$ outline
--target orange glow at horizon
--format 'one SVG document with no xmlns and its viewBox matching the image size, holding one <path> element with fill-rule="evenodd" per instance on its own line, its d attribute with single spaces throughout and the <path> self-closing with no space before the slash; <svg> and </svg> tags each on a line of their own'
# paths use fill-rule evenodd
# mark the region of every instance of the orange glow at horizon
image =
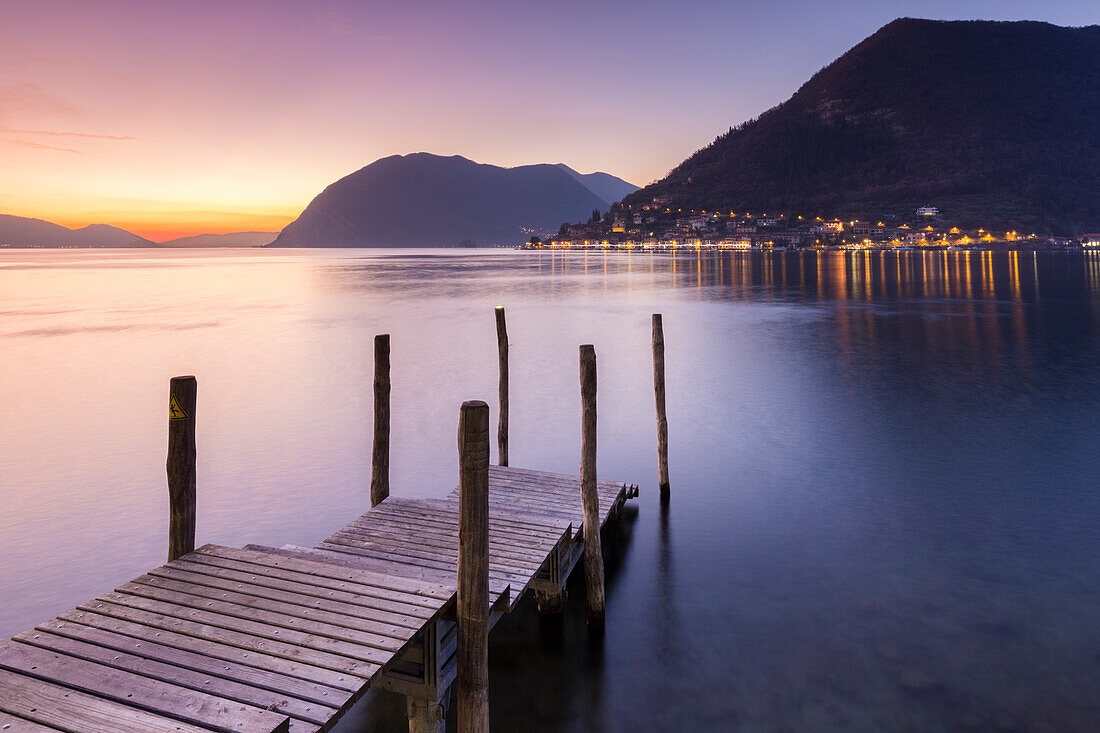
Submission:
<svg viewBox="0 0 1100 733">
<path fill-rule="evenodd" d="M 815 15 L 812 23 L 794 23 L 762 5 L 727 3 L 708 8 L 705 24 L 672 4 L 656 4 L 649 13 L 631 12 L 627 4 L 595 3 L 581 21 L 568 4 L 414 3 L 359 3 L 346 0 L 176 3 L 72 0 L 38 0 L 6 6 L 0 29 L 0 213 L 44 219 L 65 225 L 111 224 L 155 240 L 190 234 L 280 229 L 335 180 L 385 156 L 427 151 L 505 167 L 562 162 L 581 172 L 603 171 L 640 185 L 662 177 L 722 129 L 782 102 L 807 76 L 896 16 L 896 9 L 862 7 Z M 1042 12 L 1032 19 L 1079 26 L 1095 21 L 1092 8 Z M 692 53 L 660 53 L 638 40 L 658 36 L 666 48 L 692 48 Z M 614 95 L 598 84 L 577 83 L 592 76 L 617 80 Z M 727 29 L 736 24 L 745 47 L 730 51 Z M 685 98 L 707 100 L 685 116 L 680 102 Z M 546 114 L 547 100 L 565 100 Z M 705 69 L 729 70 L 718 78 Z M 634 102 L 647 99 L 643 115 Z"/>
<path fill-rule="evenodd" d="M 244 214 L 235 212 L 171 212 L 152 211 L 109 214 L 55 217 L 49 220 L 71 229 L 76 229 L 92 224 L 108 224 L 158 243 L 179 238 L 203 234 L 221 234 L 250 231 L 277 233 L 297 217 L 297 213 Z M 47 218 L 42 215 L 32 218 Z"/>
</svg>

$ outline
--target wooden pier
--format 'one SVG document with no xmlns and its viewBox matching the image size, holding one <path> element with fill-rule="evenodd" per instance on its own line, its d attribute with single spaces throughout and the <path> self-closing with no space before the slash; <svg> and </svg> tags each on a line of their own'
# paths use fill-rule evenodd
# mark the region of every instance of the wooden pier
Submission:
<svg viewBox="0 0 1100 733">
<path fill-rule="evenodd" d="M 442 501 L 389 497 L 315 547 L 203 546 L 0 644 L 0 728 L 4 733 L 189 732 L 327 731 L 371 685 L 401 693 L 409 698 L 410 722 L 425 730 L 440 730 L 448 691 L 455 678 L 455 605 L 458 550 L 458 489 Z M 528 588 L 548 597 L 560 595 L 585 546 L 579 477 L 493 466 L 489 472 L 489 624 L 511 611 Z M 637 487 L 603 480 L 598 484 L 601 526 L 616 517 L 625 502 L 636 495 Z"/>
<path fill-rule="evenodd" d="M 195 546 L 196 489 L 195 442 L 196 378 L 174 377 L 170 386 L 167 476 L 170 502 L 168 563 L 0 644 L 0 733 L 190 733 L 196 731 L 310 733 L 329 730 L 371 686 L 406 696 L 410 733 L 441 733 L 452 686 L 456 688 L 458 733 L 488 731 L 488 632 L 530 589 L 541 613 L 561 613 L 567 580 L 579 563 L 585 567 L 588 632 L 597 639 L 604 630 L 604 573 L 599 531 L 638 493 L 637 485 L 596 479 L 596 354 L 591 344 L 579 347 L 582 423 L 580 476 L 508 467 L 508 341 L 502 306 L 496 312 L 500 373 L 499 466 L 490 466 L 489 407 L 481 401 L 463 403 L 459 421 L 459 486 L 442 500 L 409 499 L 389 494 L 390 340 L 384 333 L 375 339 L 375 421 L 369 510 L 313 547 Z M 662 335 L 659 355 L 655 315 L 654 346 L 662 501 L 668 500 Z"/>
</svg>

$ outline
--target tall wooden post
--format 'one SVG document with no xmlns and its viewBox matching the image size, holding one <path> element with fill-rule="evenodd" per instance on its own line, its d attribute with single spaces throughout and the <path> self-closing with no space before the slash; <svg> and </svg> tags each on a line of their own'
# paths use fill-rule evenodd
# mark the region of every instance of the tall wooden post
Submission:
<svg viewBox="0 0 1100 733">
<path fill-rule="evenodd" d="M 667 502 L 670 497 L 668 462 L 668 430 L 666 414 L 664 340 L 662 318 L 662 314 L 652 314 L 652 339 L 654 386 L 657 419 L 658 465 L 660 498 L 662 502 Z"/>
<path fill-rule="evenodd" d="M 197 381 L 194 376 L 172 377 L 170 384 L 168 447 L 166 467 L 170 506 L 168 560 L 172 561 L 194 550 L 196 527 L 196 457 L 195 424 Z"/>
<path fill-rule="evenodd" d="M 389 496 L 389 454 L 390 432 L 390 338 L 388 334 L 375 335 L 374 348 L 375 369 L 374 382 L 374 428 L 370 493 L 371 507 L 376 506 Z"/>
<path fill-rule="evenodd" d="M 496 306 L 495 311 L 498 346 L 499 368 L 499 411 L 498 434 L 498 465 L 503 466 L 509 466 L 508 451 L 509 384 L 509 349 L 504 306 Z"/>
<path fill-rule="evenodd" d="M 586 579 L 586 608 L 590 631 L 600 634 L 604 628 L 605 605 L 604 588 L 604 572 L 599 521 L 599 503 L 596 483 L 597 429 L 597 406 L 596 402 L 597 384 L 596 357 L 593 345 L 581 345 L 580 350 L 580 378 L 582 401 L 582 442 L 580 471 L 583 514 L 584 560 Z"/>
<path fill-rule="evenodd" d="M 458 434 L 460 470 L 459 519 L 459 546 L 457 590 L 457 733 L 486 733 L 489 729 L 488 704 L 488 616 L 489 612 L 488 561 L 488 522 L 489 406 L 483 401 L 467 401 L 461 407 Z"/>
</svg>

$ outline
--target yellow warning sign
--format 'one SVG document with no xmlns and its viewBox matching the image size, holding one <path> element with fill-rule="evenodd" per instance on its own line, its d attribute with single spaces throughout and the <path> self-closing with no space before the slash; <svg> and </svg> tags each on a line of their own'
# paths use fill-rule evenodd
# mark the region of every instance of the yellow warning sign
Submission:
<svg viewBox="0 0 1100 733">
<path fill-rule="evenodd" d="M 189 416 L 187 414 L 183 409 L 173 393 L 170 397 L 169 416 L 171 420 L 185 419 Z"/>
</svg>

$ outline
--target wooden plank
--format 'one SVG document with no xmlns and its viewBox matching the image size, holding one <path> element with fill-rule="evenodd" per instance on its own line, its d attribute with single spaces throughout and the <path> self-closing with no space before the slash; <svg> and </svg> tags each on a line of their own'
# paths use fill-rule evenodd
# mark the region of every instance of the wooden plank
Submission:
<svg viewBox="0 0 1100 733">
<path fill-rule="evenodd" d="M 579 487 L 575 486 L 565 487 L 553 487 L 523 480 L 505 479 L 494 484 L 491 494 L 501 495 L 509 493 L 559 506 L 564 505 L 572 505 L 577 499 L 576 493 L 579 493 Z M 625 488 L 617 485 L 596 490 L 601 499 L 610 500 L 626 493 Z"/>
<path fill-rule="evenodd" d="M 208 609 L 201 609 L 149 595 L 136 595 L 117 591 L 100 596 L 96 600 L 240 632 L 270 640 L 340 656 L 348 659 L 382 665 L 393 653 L 394 640 L 385 640 L 387 646 L 373 646 L 360 639 L 354 641 L 350 639 L 354 632 L 345 629 L 339 636 L 335 627 L 296 629 L 285 621 L 279 623 L 278 614 L 269 614 L 253 609 L 232 610 L 229 604 Z"/>
<path fill-rule="evenodd" d="M 559 526 L 573 526 L 574 534 L 578 532 L 583 519 L 583 514 L 575 508 L 567 511 L 553 508 L 533 502 L 498 497 L 490 495 L 490 505 L 500 510 L 505 511 L 523 512 L 529 515 L 539 516 L 548 521 L 553 521 Z"/>
<path fill-rule="evenodd" d="M 305 548 L 290 545 L 271 550 L 272 552 L 285 553 L 289 556 L 314 559 L 319 562 L 331 563 L 340 567 L 358 568 L 387 573 L 407 573 L 417 576 L 448 578 L 453 582 L 453 574 L 433 568 L 426 568 L 400 563 L 394 563 L 323 548 Z M 496 596 L 490 593 L 490 601 L 493 608 L 503 612 L 509 610 L 509 586 L 504 586 Z M 440 607 L 440 615 L 453 618 L 453 595 L 450 602 Z"/>
<path fill-rule="evenodd" d="M 325 541 L 344 545 L 377 549 L 397 554 L 430 559 L 436 559 L 449 564 L 457 561 L 458 551 L 457 537 L 453 546 L 441 546 L 439 542 L 421 534 L 401 534 L 391 535 L 383 533 L 371 534 L 339 531 Z M 526 558 L 509 557 L 498 552 L 492 557 L 498 572 L 510 572 L 520 575 L 536 573 L 542 562 Z"/>
<path fill-rule="evenodd" d="M 205 587 L 182 581 L 145 575 L 132 582 L 119 587 L 117 592 L 141 596 L 180 605 L 253 620 L 267 624 L 349 641 L 395 652 L 417 631 L 406 627 L 372 624 L 368 620 L 316 610 L 311 612 L 309 608 L 231 592 L 211 592 Z M 368 631 L 361 628 L 365 623 L 373 629 Z"/>
<path fill-rule="evenodd" d="M 52 652 L 121 670 L 240 703 L 262 710 L 278 712 L 300 721 L 321 725 L 339 713 L 339 705 L 333 706 L 302 700 L 268 690 L 253 687 L 221 674 L 204 673 L 143 656 L 122 652 L 69 638 L 35 630 L 16 635 L 13 640 Z M 294 728 L 296 732 L 308 727 L 295 724 Z"/>
<path fill-rule="evenodd" d="M 382 515 L 389 515 L 400 517 L 409 514 L 418 515 L 431 520 L 457 524 L 457 493 L 454 497 L 432 500 L 391 499 L 361 516 L 360 520 Z M 508 512 L 496 511 L 490 506 L 490 521 L 497 520 L 514 524 L 517 530 L 522 527 L 523 531 L 544 532 L 558 530 L 557 522 L 548 522 L 544 519 L 533 515 L 529 516 Z"/>
<path fill-rule="evenodd" d="M 520 542 L 527 541 L 531 538 L 554 538 L 560 535 L 566 525 L 571 523 L 570 518 L 559 511 L 550 516 L 531 512 L 522 514 L 513 507 L 503 507 L 491 498 L 491 507 L 496 507 L 490 517 L 490 531 L 494 541 L 501 542 L 511 541 Z M 411 529 L 417 529 L 428 526 L 457 533 L 457 514 L 453 511 L 443 514 L 435 512 L 423 512 L 415 508 L 403 507 L 397 511 L 390 510 L 380 511 L 376 509 L 346 525 L 345 529 L 361 529 L 367 531 L 374 531 L 381 526 L 405 527 Z M 457 501 L 448 501 L 449 509 L 457 509 Z M 545 511 L 540 507 L 537 511 Z"/>
<path fill-rule="evenodd" d="M 199 644 L 199 640 L 164 632 L 158 637 L 154 637 L 155 629 L 117 622 L 128 631 L 145 634 L 141 636 L 129 636 L 102 628 L 58 619 L 39 626 L 33 631 L 20 635 L 21 640 L 32 643 L 36 634 L 50 634 L 89 643 L 105 649 L 136 655 L 206 674 L 215 674 L 276 693 L 325 705 L 340 707 L 353 698 L 353 693 L 345 689 L 319 683 L 300 676 L 316 673 L 320 676 L 331 673 L 326 670 L 289 663 L 279 658 L 257 655 L 249 659 L 267 667 L 249 666 L 225 657 L 240 656 L 240 649 L 211 644 Z M 198 651 L 172 647 L 169 642 L 182 640 L 186 644 L 197 647 Z M 114 620 L 107 617 L 88 618 L 91 623 L 110 623 Z M 163 639 L 166 643 L 153 642 L 149 638 Z M 220 654 L 212 657 L 211 652 Z"/>
<path fill-rule="evenodd" d="M 491 498 L 491 503 L 495 508 L 505 511 L 524 511 L 530 513 L 536 513 L 549 514 L 559 519 L 567 519 L 572 523 L 576 524 L 576 512 L 581 503 L 571 500 L 564 502 L 556 502 L 537 498 L 524 492 L 515 492 L 508 489 L 496 492 Z M 599 497 L 601 506 L 604 507 L 603 515 L 607 513 L 611 506 L 624 500 L 621 495 L 603 495 Z"/>
<path fill-rule="evenodd" d="M 375 531 L 386 528 L 418 530 L 425 528 L 446 532 L 458 536 L 457 512 L 439 512 L 412 507 L 402 507 L 396 510 L 388 508 L 372 511 L 346 525 L 344 529 L 358 528 L 364 531 Z M 548 521 L 542 519 L 540 525 L 525 524 L 501 512 L 497 512 L 490 519 L 490 530 L 493 535 L 492 540 L 497 543 L 524 541 L 532 537 L 536 538 L 559 535 L 562 528 L 560 521 Z M 448 508 L 452 509 L 458 504 L 448 503 Z"/>
<path fill-rule="evenodd" d="M 429 567 L 449 572 L 458 566 L 456 560 L 435 559 L 414 554 L 410 551 L 394 547 L 374 548 L 361 546 L 357 544 L 336 541 L 331 543 L 327 540 L 318 545 L 329 549 L 384 560 L 395 563 L 403 563 L 412 566 Z M 524 581 L 528 576 L 524 573 L 514 571 L 510 569 L 504 569 L 490 573 L 496 580 L 489 585 L 491 593 L 495 587 L 498 590 L 511 583 Z"/>
<path fill-rule="evenodd" d="M 150 571 L 149 575 L 186 581 L 195 585 L 201 585 L 209 588 L 208 593 L 234 592 L 306 607 L 312 614 L 314 610 L 334 613 L 356 618 L 360 624 L 378 623 L 384 625 L 394 625 L 418 630 L 424 625 L 424 618 L 389 612 L 374 606 L 367 598 L 358 597 L 369 602 L 359 604 L 334 600 L 310 594 L 305 594 L 257 583 L 245 583 L 202 572 L 207 566 L 184 563 L 165 568 L 160 568 Z M 192 572 L 186 567 L 197 567 L 201 572 Z"/>
<path fill-rule="evenodd" d="M 490 497 L 491 506 L 502 512 L 515 513 L 524 512 L 532 516 L 539 516 L 558 523 L 568 521 L 575 524 L 575 515 L 581 502 L 545 499 L 529 495 L 524 492 L 515 492 L 505 489 L 493 493 Z"/>
<path fill-rule="evenodd" d="M 244 650 L 240 658 L 247 661 L 252 653 L 261 653 L 301 662 L 359 678 L 365 682 L 378 670 L 377 664 L 295 643 L 296 639 L 279 641 L 278 637 L 259 635 L 238 629 L 230 629 L 218 624 L 209 624 L 203 619 L 187 620 L 165 613 L 141 608 L 136 605 L 142 603 L 158 608 L 171 608 L 170 604 L 158 604 L 133 597 L 115 594 L 113 598 L 101 597 L 78 607 L 78 611 L 95 613 L 221 643 L 239 647 Z M 265 629 L 261 624 L 256 624 L 257 629 Z M 117 603 L 119 599 L 129 603 Z M 248 629 L 247 624 L 240 625 Z"/>
<path fill-rule="evenodd" d="M 351 570 L 337 571 L 324 564 L 279 556 L 269 553 L 235 549 L 211 545 L 206 545 L 195 552 L 240 560 L 257 564 L 296 570 L 307 574 L 333 578 L 400 592 L 401 594 L 422 596 L 447 601 L 453 594 L 453 590 L 438 584 L 428 583 L 404 577 L 391 576 L 380 573 L 360 570 Z"/>
<path fill-rule="evenodd" d="M 580 502 L 570 500 L 559 500 L 539 498 L 532 493 L 507 487 L 502 487 L 491 496 L 491 501 L 502 507 L 527 507 L 526 511 L 559 512 L 564 512 L 573 517 Z M 625 501 L 625 493 L 621 491 L 615 494 L 607 493 L 599 496 L 601 511 L 601 524 L 605 521 L 611 509 L 615 505 Z"/>
<path fill-rule="evenodd" d="M 494 481 L 490 488 L 491 509 L 495 503 L 505 499 L 513 501 L 522 500 L 530 505 L 546 509 L 571 510 L 579 504 L 579 486 L 575 484 L 569 485 L 558 484 L 554 485 L 543 484 L 536 480 L 505 478 Z M 602 503 L 610 504 L 617 501 L 623 501 L 631 495 L 623 486 L 614 484 L 598 486 L 597 492 Z M 453 490 L 445 501 L 455 502 L 457 495 Z"/>
<path fill-rule="evenodd" d="M 365 529 L 352 525 L 348 525 L 333 535 L 346 537 L 352 539 L 368 540 L 375 538 L 399 541 L 412 536 L 417 543 L 453 553 L 458 551 L 458 533 L 442 526 L 433 526 L 414 529 L 384 525 Z M 548 548 L 552 548 L 557 541 L 540 537 L 530 537 L 525 541 L 518 539 L 503 540 L 499 538 L 490 538 L 490 554 L 503 559 L 515 559 L 527 564 L 540 565 L 545 559 Z"/>
<path fill-rule="evenodd" d="M 442 564 L 446 568 L 457 563 L 457 551 L 449 552 L 425 545 L 393 541 L 361 540 L 338 534 L 325 541 L 346 547 L 372 550 L 410 559 L 402 561 L 415 562 L 424 560 Z M 494 573 L 503 578 L 521 579 L 536 573 L 541 565 L 533 562 L 515 560 L 494 556 L 492 566 Z"/>
<path fill-rule="evenodd" d="M 376 546 L 380 549 L 385 548 L 387 542 L 396 542 L 402 545 L 431 545 L 436 553 L 446 550 L 446 559 L 454 557 L 458 546 L 457 525 L 435 525 L 430 520 L 406 519 L 411 528 L 416 527 L 417 535 L 411 537 L 389 528 L 392 524 L 387 516 L 384 522 L 376 518 L 367 522 L 379 510 L 375 509 L 326 540 L 336 544 L 354 545 L 359 541 L 364 546 Z M 528 535 L 521 540 L 507 541 L 499 538 L 490 542 L 490 558 L 492 563 L 502 571 L 512 569 L 528 575 L 538 571 L 569 529 L 569 522 L 559 522 L 552 532 L 535 536 Z M 390 549 L 401 554 L 415 554 L 400 547 Z"/>
<path fill-rule="evenodd" d="M 548 506 L 563 507 L 567 508 L 573 506 L 577 501 L 574 491 L 580 491 L 575 487 L 570 487 L 568 491 L 558 491 L 536 483 L 527 485 L 522 482 L 515 482 L 508 480 L 494 485 L 491 495 L 503 496 L 510 494 L 542 503 Z M 608 500 L 625 493 L 621 487 L 613 490 L 597 490 L 598 495 Z"/>
<path fill-rule="evenodd" d="M 229 702 L 204 692 L 199 692 L 45 649 L 11 641 L 0 642 L 0 667 L 16 673 L 72 688 L 104 698 L 141 708 L 157 714 L 222 731 L 240 730 L 255 733 L 272 730 L 285 716 L 268 712 L 253 706 Z"/>
<path fill-rule="evenodd" d="M 549 483 L 534 479 L 519 477 L 506 477 L 495 479 L 492 485 L 491 493 L 499 493 L 506 490 L 525 493 L 532 497 L 557 502 L 572 502 L 579 494 L 579 486 L 576 482 L 564 483 Z M 624 491 L 623 486 L 611 485 L 597 486 L 597 492 L 604 496 L 614 496 Z"/>
<path fill-rule="evenodd" d="M 268 733 L 286 722 L 286 715 L 222 699 L 213 695 L 192 690 L 25 644 L 8 641 L 0 644 L 0 666 L 8 671 L 66 687 L 187 723 L 227 733 Z"/>
<path fill-rule="evenodd" d="M 57 728 L 49 727 L 0 711 L 0 730 L 4 733 L 59 733 Z"/>
<path fill-rule="evenodd" d="M 439 516 L 446 516 L 453 520 L 456 510 L 457 492 L 453 492 L 449 495 L 439 499 L 398 499 L 390 503 L 381 505 L 374 510 L 382 509 L 397 512 L 414 511 L 429 512 Z M 512 519 L 520 523 L 528 525 L 535 529 L 548 529 L 546 521 L 533 516 L 504 514 L 490 506 L 490 518 Z M 370 516 L 370 512 L 363 516 Z"/>
<path fill-rule="evenodd" d="M 360 557 L 319 547 L 309 548 L 289 546 L 272 551 L 301 559 L 305 558 L 313 562 L 332 565 L 339 568 L 364 569 L 374 572 L 393 574 L 400 574 L 429 582 L 445 583 L 450 581 L 453 589 L 455 580 L 450 573 L 434 568 L 421 568 L 400 563 L 389 563 L 384 561 Z M 423 603 L 431 603 L 436 609 L 440 604 L 438 600 L 420 598 Z M 342 584 L 338 587 L 348 587 Z"/>
<path fill-rule="evenodd" d="M 69 733 L 208 733 L 208 729 L 166 718 L 132 707 L 4 670 L 0 670 L 0 711 Z M 279 726 L 270 730 L 274 733 L 288 733 L 288 720 Z"/>
<path fill-rule="evenodd" d="M 520 474 L 505 474 L 491 476 L 491 491 L 503 486 L 510 486 L 516 488 L 527 488 L 534 493 L 570 498 L 579 490 L 579 481 L 578 477 L 550 478 Z M 597 480 L 597 489 L 601 494 L 610 495 L 625 491 L 628 485 L 620 482 L 601 480 Z"/>
<path fill-rule="evenodd" d="M 295 572 L 278 568 L 268 568 L 212 556 L 200 555 L 196 553 L 187 559 L 170 563 L 167 567 L 185 569 L 192 572 L 215 576 L 231 581 L 246 582 L 278 589 L 286 589 L 298 593 L 337 600 L 351 604 L 380 609 L 422 620 L 430 619 L 437 611 L 439 604 L 437 600 L 414 596 L 409 597 L 408 602 L 392 600 L 394 594 L 384 590 Z M 280 548 L 279 553 L 288 552 Z"/>
<path fill-rule="evenodd" d="M 457 529 L 443 528 L 426 528 L 414 530 L 395 530 L 383 528 L 369 530 L 348 526 L 332 536 L 366 542 L 388 542 L 405 543 L 423 546 L 451 555 L 457 553 L 459 544 Z M 530 536 L 524 539 L 490 540 L 490 558 L 507 565 L 513 565 L 523 570 L 540 566 L 565 533 L 560 529 L 555 535 Z"/>
<path fill-rule="evenodd" d="M 425 534 L 413 542 L 403 542 L 398 536 L 382 535 L 369 536 L 354 532 L 341 531 L 326 540 L 341 544 L 365 543 L 366 546 L 386 547 L 396 543 L 400 546 L 407 546 L 434 553 L 449 560 L 457 557 L 458 548 L 457 537 L 451 546 L 444 545 L 445 539 L 441 539 Z M 537 572 L 557 544 L 547 544 L 536 548 L 538 554 L 514 551 L 508 548 L 492 547 L 490 561 L 503 570 L 507 568 L 526 574 Z"/>
<path fill-rule="evenodd" d="M 370 566 L 385 566 L 392 572 L 400 572 L 406 567 L 411 574 L 423 570 L 433 573 L 453 574 L 451 569 L 441 570 L 438 563 L 409 558 L 409 563 L 370 551 L 347 546 L 322 542 L 318 545 L 318 549 L 337 555 L 343 554 L 357 562 L 362 562 Z M 503 603 L 508 606 L 510 589 L 513 583 L 507 578 L 494 575 L 491 579 L 489 590 L 489 602 L 492 607 L 498 607 Z"/>
<path fill-rule="evenodd" d="M 502 477 L 494 481 L 491 488 L 491 493 L 505 490 L 522 491 L 548 500 L 571 501 L 579 492 L 579 485 L 575 482 L 564 483 L 556 482 L 544 482 L 540 480 L 523 477 Z M 626 493 L 626 486 L 612 483 L 598 483 L 597 490 L 601 497 L 614 497 Z"/>
<path fill-rule="evenodd" d="M 541 471 L 537 469 L 496 466 L 490 466 L 490 491 L 494 479 L 509 478 L 523 478 L 536 479 L 549 483 L 562 483 L 573 486 L 579 487 L 580 477 L 575 475 Z M 598 479 L 597 488 L 616 487 L 622 487 L 626 482 L 604 479 Z"/>
<path fill-rule="evenodd" d="M 71 633 L 75 626 L 86 624 L 135 639 L 134 649 L 143 649 L 150 642 L 157 643 L 232 663 L 260 666 L 265 670 L 307 681 L 314 680 L 319 684 L 355 693 L 362 689 L 365 677 L 327 668 L 296 659 L 269 654 L 257 647 L 255 639 L 241 635 L 241 639 L 233 638 L 229 640 L 249 644 L 243 647 L 219 639 L 229 634 L 219 629 L 202 630 L 201 625 L 194 625 L 197 629 L 184 624 L 176 626 L 178 620 L 112 606 L 109 610 L 104 603 L 104 609 L 130 617 L 124 618 L 94 612 L 90 609 L 78 608 L 60 615 L 57 622 L 41 625 L 35 628 L 56 633 Z M 178 633 L 171 628 L 182 629 Z"/>
<path fill-rule="evenodd" d="M 344 526 L 340 532 L 358 532 L 366 534 L 385 533 L 414 532 L 457 540 L 459 535 L 458 525 L 434 521 L 430 518 L 414 516 L 409 516 L 397 518 L 388 516 L 373 516 L 373 512 L 363 517 L 364 521 L 356 521 Z M 510 548 L 520 548 L 528 546 L 533 541 L 553 541 L 561 536 L 563 527 L 559 522 L 534 532 L 527 529 L 511 529 L 508 525 L 489 520 L 489 547 Z M 530 554 L 536 554 L 538 550 L 530 549 Z"/>
</svg>

